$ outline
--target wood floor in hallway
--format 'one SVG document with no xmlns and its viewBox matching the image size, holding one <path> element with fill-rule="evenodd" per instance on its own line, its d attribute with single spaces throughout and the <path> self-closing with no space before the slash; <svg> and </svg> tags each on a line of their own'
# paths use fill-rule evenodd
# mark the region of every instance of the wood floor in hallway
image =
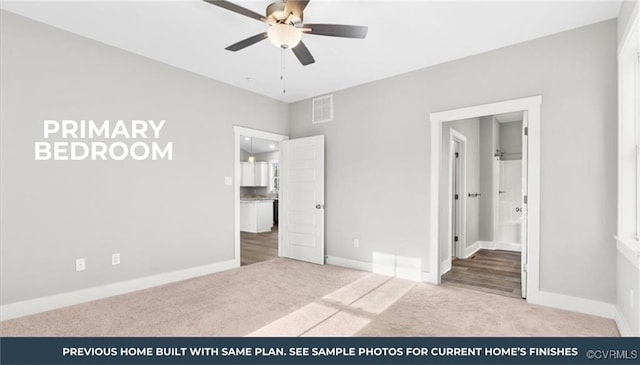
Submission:
<svg viewBox="0 0 640 365">
<path fill-rule="evenodd" d="M 241 232 L 241 266 L 249 265 L 259 262 L 277 258 L 278 256 L 278 228 L 277 225 L 273 227 L 271 232 L 257 233 Z"/>
<path fill-rule="evenodd" d="M 442 276 L 442 285 L 461 287 L 515 298 L 522 298 L 520 265 L 521 256 L 519 252 L 506 251 L 502 250 L 491 250 L 481 249 L 467 259 L 453 259 L 451 270 Z"/>
</svg>

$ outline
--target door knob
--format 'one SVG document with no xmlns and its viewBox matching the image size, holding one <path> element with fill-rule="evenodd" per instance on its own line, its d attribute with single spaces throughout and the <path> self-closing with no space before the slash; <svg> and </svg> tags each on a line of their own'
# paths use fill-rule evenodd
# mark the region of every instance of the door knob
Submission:
<svg viewBox="0 0 640 365">
<path fill-rule="evenodd" d="M 322 209 L 322 205 L 320 204 L 316 204 L 315 208 L 316 206 L 316 209 Z"/>
</svg>

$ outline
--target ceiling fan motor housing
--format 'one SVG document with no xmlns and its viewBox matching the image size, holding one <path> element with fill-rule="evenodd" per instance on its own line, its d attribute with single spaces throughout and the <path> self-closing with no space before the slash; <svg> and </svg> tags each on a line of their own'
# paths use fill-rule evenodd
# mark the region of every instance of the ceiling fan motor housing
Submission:
<svg viewBox="0 0 640 365">
<path fill-rule="evenodd" d="M 285 11 L 286 2 L 275 2 L 267 6 L 266 11 L 266 17 L 268 22 L 273 24 L 276 23 L 282 23 L 292 25 L 296 27 L 301 26 L 303 22 L 303 18 L 302 14 L 298 15 L 292 13 L 288 15 Z"/>
</svg>

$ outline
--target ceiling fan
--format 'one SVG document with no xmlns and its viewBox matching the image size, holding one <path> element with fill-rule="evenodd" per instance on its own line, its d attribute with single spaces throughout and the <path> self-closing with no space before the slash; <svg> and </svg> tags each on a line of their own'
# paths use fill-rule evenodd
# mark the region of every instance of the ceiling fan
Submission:
<svg viewBox="0 0 640 365">
<path fill-rule="evenodd" d="M 270 26 L 267 31 L 248 38 L 224 48 L 233 52 L 243 49 L 267 38 L 276 46 L 284 49 L 291 48 L 294 54 L 303 66 L 316 62 L 301 38 L 303 33 L 314 35 L 362 39 L 366 37 L 368 28 L 364 26 L 329 24 L 303 24 L 303 12 L 310 0 L 286 0 L 279 2 L 275 2 L 267 6 L 265 16 L 225 0 L 204 0 L 206 2 L 265 23 Z"/>
</svg>

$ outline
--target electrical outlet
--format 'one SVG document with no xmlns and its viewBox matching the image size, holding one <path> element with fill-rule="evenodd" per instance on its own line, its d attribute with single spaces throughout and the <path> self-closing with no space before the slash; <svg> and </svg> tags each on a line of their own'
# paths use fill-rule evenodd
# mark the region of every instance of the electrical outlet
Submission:
<svg viewBox="0 0 640 365">
<path fill-rule="evenodd" d="M 353 240 L 353 242 L 354 248 L 358 248 L 360 247 L 359 238 L 358 240 L 357 238 Z"/>
<path fill-rule="evenodd" d="M 77 259 L 76 260 L 76 271 L 84 271 L 86 268 L 86 259 L 84 258 L 79 258 Z"/>
<path fill-rule="evenodd" d="M 120 263 L 120 255 L 119 253 L 115 253 L 113 254 L 112 255 L 112 265 L 119 265 Z"/>
<path fill-rule="evenodd" d="M 225 184 L 226 186 L 230 186 L 233 185 L 233 178 L 231 176 L 227 176 L 226 178 L 225 176 Z"/>
</svg>

